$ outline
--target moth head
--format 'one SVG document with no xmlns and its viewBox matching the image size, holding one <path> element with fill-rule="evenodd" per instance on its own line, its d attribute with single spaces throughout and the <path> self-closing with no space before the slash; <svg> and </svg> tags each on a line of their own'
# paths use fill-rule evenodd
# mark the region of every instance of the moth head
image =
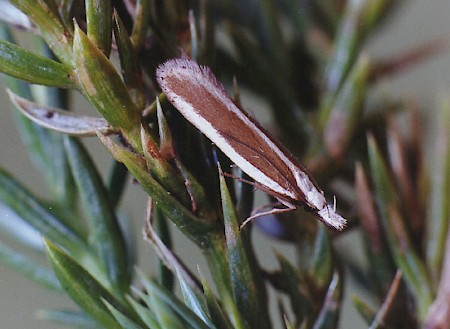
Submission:
<svg viewBox="0 0 450 329">
<path fill-rule="evenodd" d="M 327 226 L 332 227 L 338 230 L 343 230 L 345 227 L 347 222 L 343 217 L 336 213 L 334 207 L 330 205 L 326 205 L 325 207 L 318 211 L 318 213 L 317 213 L 320 218 Z"/>
</svg>

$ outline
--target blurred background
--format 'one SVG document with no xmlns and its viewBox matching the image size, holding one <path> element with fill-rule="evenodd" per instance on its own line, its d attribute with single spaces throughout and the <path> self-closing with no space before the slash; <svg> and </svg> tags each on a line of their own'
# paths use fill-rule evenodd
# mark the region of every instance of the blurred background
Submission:
<svg viewBox="0 0 450 329">
<path fill-rule="evenodd" d="M 407 0 L 400 5 L 397 11 L 369 41 L 366 51 L 370 57 L 389 57 L 424 44 L 434 39 L 440 38 L 445 42 L 449 42 L 450 30 L 449 16 L 450 12 L 450 2 L 442 0 Z M 56 308 L 61 309 L 72 306 L 66 297 L 47 291 L 0 264 L 0 328 L 5 329 L 28 328 L 62 328 L 60 326 L 36 319 L 40 309 Z M 436 103 L 443 97 L 449 95 L 450 85 L 450 49 L 399 75 L 393 80 L 382 81 L 379 86 L 381 95 L 386 94 L 393 98 L 402 98 L 416 102 L 426 114 L 428 129 L 433 129 L 433 115 L 437 108 Z M 0 165 L 11 172 L 34 191 L 38 193 L 44 182 L 31 165 L 13 124 L 10 105 L 2 88 L 0 92 Z M 122 203 L 124 215 L 130 217 L 133 221 L 138 241 L 141 235 L 146 201 L 145 195 L 137 185 L 132 185 Z M 341 328 L 365 328 L 364 323 L 353 309 L 349 297 L 358 290 L 352 282 L 347 282 L 345 316 L 341 318 Z M 263 265 L 270 269 L 273 259 L 273 248 L 282 249 L 287 247 L 265 239 L 260 234 L 255 234 L 256 244 Z M 188 263 L 197 264 L 201 258 L 193 245 L 182 236 L 176 234 L 175 247 L 183 259 L 189 259 Z M 93 138 L 85 141 L 98 160 L 98 168 L 109 168 L 110 157 L 98 141 Z M 155 257 L 150 247 L 142 243 L 139 247 L 140 262 L 143 268 L 150 270 Z M 350 245 L 355 254 L 348 256 L 357 257 L 359 238 L 358 233 L 351 233 L 338 242 Z M 74 97 L 77 110 L 88 112 L 90 107 L 81 99 Z M 254 109 L 259 104 L 254 104 L 244 96 L 243 103 Z M 9 215 L 4 213 L 0 210 L 3 217 Z"/>
</svg>

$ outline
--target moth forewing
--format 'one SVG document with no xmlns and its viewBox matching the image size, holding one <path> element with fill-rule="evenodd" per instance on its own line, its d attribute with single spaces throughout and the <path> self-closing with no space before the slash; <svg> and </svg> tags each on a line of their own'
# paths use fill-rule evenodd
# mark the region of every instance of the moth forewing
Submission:
<svg viewBox="0 0 450 329">
<path fill-rule="evenodd" d="M 200 130 L 246 173 L 258 182 L 276 192 L 295 199 L 295 185 L 290 184 L 294 179 L 289 161 L 285 157 L 285 153 L 277 147 L 274 143 L 249 116 L 242 112 L 226 93 L 223 87 L 208 68 L 199 66 L 190 60 L 178 59 L 167 62 L 158 68 L 157 73 L 158 82 L 169 99 L 185 118 Z M 263 169 L 269 166 L 273 169 L 269 171 Z"/>
<path fill-rule="evenodd" d="M 279 193 L 287 197 L 295 197 L 294 191 L 290 191 L 283 187 L 275 180 L 268 176 L 251 162 L 248 161 L 248 157 L 242 156 L 243 152 L 239 152 L 232 139 L 223 134 L 217 128 L 192 106 L 192 104 L 177 96 L 172 96 L 169 91 L 166 95 L 185 118 L 189 121 L 212 141 L 235 163 L 246 173 L 262 185 L 267 187 L 272 191 Z M 240 133 L 245 134 L 247 131 L 239 129 Z"/>
<path fill-rule="evenodd" d="M 170 101 L 184 117 L 211 140 L 226 155 L 247 174 L 254 179 L 258 186 L 263 186 L 262 190 L 276 197 L 288 210 L 292 210 L 303 204 L 312 209 L 324 223 L 337 229 L 342 229 L 345 225 L 346 220 L 336 213 L 332 207 L 328 205 L 322 191 L 316 186 L 293 157 L 254 120 L 240 109 L 227 94 L 223 86 L 215 77 L 209 68 L 196 64 L 193 60 L 183 59 L 175 59 L 167 62 L 158 67 L 156 74 L 159 85 Z"/>
</svg>

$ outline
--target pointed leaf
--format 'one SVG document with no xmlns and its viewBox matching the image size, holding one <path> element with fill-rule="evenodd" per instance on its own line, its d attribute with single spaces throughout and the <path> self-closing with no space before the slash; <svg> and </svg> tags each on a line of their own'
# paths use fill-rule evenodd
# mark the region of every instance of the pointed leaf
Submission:
<svg viewBox="0 0 450 329">
<path fill-rule="evenodd" d="M 329 284 L 330 279 L 333 273 L 333 265 L 332 252 L 329 238 L 327 230 L 324 226 L 320 226 L 317 230 L 317 232 L 313 248 L 314 252 L 311 261 L 310 276 L 314 278 L 315 283 L 317 287 L 324 287 Z"/>
<path fill-rule="evenodd" d="M 144 283 L 144 287 L 146 291 L 146 294 L 136 289 L 134 291 L 137 297 L 146 304 L 151 313 L 148 315 L 153 315 L 154 319 L 157 323 L 157 327 L 166 328 L 172 328 L 176 329 L 180 328 L 185 328 L 187 325 L 176 313 L 171 306 L 166 303 L 157 296 L 148 292 Z M 144 282 L 147 279 L 143 279 Z M 167 293 L 171 293 L 168 290 Z"/>
<path fill-rule="evenodd" d="M 107 191 L 97 170 L 92 160 L 86 150 L 80 142 L 73 138 L 66 137 L 64 141 L 75 181 L 77 185 L 84 208 L 87 213 L 90 226 L 90 239 L 93 243 L 95 248 L 107 271 L 113 287 L 123 291 L 127 291 L 131 280 L 131 275 L 128 271 L 126 245 L 116 216 L 114 207 L 109 201 Z"/>
<path fill-rule="evenodd" d="M 111 316 L 110 312 L 102 301 L 102 299 L 107 301 L 121 311 L 125 311 L 125 307 L 118 301 L 93 277 L 70 257 L 50 242 L 46 241 L 45 243 L 50 262 L 61 284 L 68 294 L 80 307 L 83 310 L 93 318 L 107 328 L 112 329 L 116 328 L 120 329 L 121 327 Z"/>
<path fill-rule="evenodd" d="M 438 281 L 439 275 L 444 258 L 445 246 L 449 228 L 450 212 L 450 201 L 448 196 L 450 195 L 450 100 L 447 99 L 442 105 L 439 114 L 437 134 L 434 146 L 434 154 L 432 158 L 432 163 L 430 163 L 431 189 L 428 204 L 429 204 L 427 218 L 428 216 L 427 226 L 428 224 L 427 236 L 425 240 L 426 244 L 426 258 L 430 273 L 434 281 Z"/>
<path fill-rule="evenodd" d="M 295 329 L 295 327 L 291 324 L 285 314 L 284 318 L 286 329 Z"/>
<path fill-rule="evenodd" d="M 56 131 L 72 135 L 83 136 L 96 136 L 98 131 L 106 135 L 111 134 L 116 132 L 108 123 L 105 119 L 83 116 L 74 114 L 67 111 L 44 106 L 29 101 L 24 98 L 20 97 L 9 90 L 7 90 L 8 95 L 15 106 L 27 117 L 41 126 Z"/>
<path fill-rule="evenodd" d="M 232 200 L 225 182 L 224 176 L 220 174 L 220 180 L 222 207 L 224 215 L 225 233 L 226 238 L 229 262 L 229 268 L 231 276 L 232 287 L 237 306 L 245 322 L 252 328 L 269 328 L 270 324 L 269 320 L 264 286 L 262 283 L 262 279 L 257 271 L 257 265 L 254 260 L 249 256 L 249 252 L 243 234 L 240 230 L 240 226 Z"/>
<path fill-rule="evenodd" d="M 296 269 L 286 258 L 279 254 L 277 254 L 277 258 L 281 268 L 281 276 L 280 280 L 284 286 L 284 290 L 290 299 L 291 307 L 294 313 L 297 323 L 309 318 L 312 311 L 312 307 L 311 302 L 307 295 L 307 291 L 303 291 L 302 286 L 306 283 L 301 281 Z"/>
<path fill-rule="evenodd" d="M 136 312 L 140 317 L 143 322 L 151 329 L 163 329 L 159 324 L 157 318 L 157 317 L 153 311 L 149 308 L 145 307 L 136 301 L 132 298 L 128 296 L 127 297 L 128 302 L 133 306 L 133 307 Z"/>
<path fill-rule="evenodd" d="M 319 328 L 323 329 L 330 328 L 336 328 L 339 316 L 339 311 L 341 307 L 341 303 L 343 291 L 343 284 L 341 276 L 337 271 L 335 271 L 330 282 L 322 307 L 316 320 L 314 324 L 314 328 Z"/>
<path fill-rule="evenodd" d="M 369 266 L 373 274 L 375 291 L 381 299 L 388 289 L 388 285 L 395 272 L 395 266 L 393 263 L 392 258 L 389 252 L 389 248 L 384 242 L 385 240 L 380 222 L 376 211 L 374 198 L 375 197 L 370 189 L 367 176 L 360 162 L 356 163 L 356 186 L 357 204 L 361 225 L 366 238 L 364 239 L 369 259 Z"/>
<path fill-rule="evenodd" d="M 121 326 L 124 329 L 142 329 L 142 327 L 137 324 L 119 311 L 116 308 L 106 301 L 104 301 L 105 304 L 114 317 Z"/>
<path fill-rule="evenodd" d="M 408 49 L 407 51 L 402 50 L 400 54 L 395 54 L 384 59 L 379 60 L 372 66 L 370 74 L 370 79 L 373 84 L 383 79 L 394 77 L 399 74 L 424 62 L 435 56 L 447 51 L 448 44 L 442 39 L 439 38 L 429 41 L 428 40 L 412 49 Z"/>
<path fill-rule="evenodd" d="M 0 40 L 0 71 L 14 77 L 31 83 L 62 88 L 74 88 L 75 86 L 72 67 L 55 61 L 40 55 L 31 52 L 4 40 Z"/>
<path fill-rule="evenodd" d="M 374 318 L 376 313 L 376 311 L 374 308 L 357 296 L 352 296 L 353 303 L 356 309 L 364 320 L 366 321 L 367 325 L 371 325 L 370 324 Z"/>
<path fill-rule="evenodd" d="M 113 127 L 122 129 L 129 139 L 130 144 L 139 150 L 141 148 L 139 135 L 140 127 L 140 118 L 139 111 L 133 103 L 124 84 L 116 70 L 112 64 L 99 49 L 94 46 L 80 28 L 76 25 L 75 29 L 74 46 L 74 56 L 78 81 L 80 83 L 83 93 L 90 102 L 96 109 Z"/>
<path fill-rule="evenodd" d="M 373 319 L 370 325 L 369 329 L 380 329 L 384 328 L 385 320 L 390 311 L 392 311 L 391 307 L 392 307 L 400 285 L 402 276 L 403 275 L 398 270 L 390 287 L 387 295 L 377 313 Z"/>
<path fill-rule="evenodd" d="M 85 3 L 86 14 L 87 34 L 88 37 L 94 45 L 104 53 L 107 58 L 111 52 L 112 32 L 112 6 L 111 1 L 97 0 L 86 0 Z"/>
<path fill-rule="evenodd" d="M 177 316 L 176 312 L 168 305 L 162 300 L 156 296 L 149 294 L 147 297 L 147 304 L 155 313 L 159 323 L 162 328 L 184 329 L 185 328 L 191 329 L 191 327 L 186 324 L 181 318 Z"/>
<path fill-rule="evenodd" d="M 211 288 L 207 282 L 203 275 L 201 277 L 202 285 L 207 306 L 210 316 L 212 321 L 218 329 L 232 329 L 234 328 L 229 319 L 219 304 Z"/>
<path fill-rule="evenodd" d="M 202 320 L 207 324 L 209 328 L 216 328 L 211 321 L 208 311 L 206 307 L 206 302 L 203 296 L 197 287 L 193 287 L 189 286 L 188 282 L 184 279 L 183 274 L 179 271 L 177 271 L 178 283 L 179 281 L 181 291 L 183 296 L 184 303 Z"/>
<path fill-rule="evenodd" d="M 14 249 L 10 248 L 2 243 L 0 243 L 0 262 L 10 267 L 19 272 L 28 278 L 43 286 L 57 291 L 61 291 L 61 287 L 58 281 L 53 272 L 50 271 L 50 269 L 42 266 L 37 263 L 31 258 L 26 255 L 21 253 Z"/>
<path fill-rule="evenodd" d="M 353 1 L 348 1 L 335 38 L 333 53 L 329 60 L 326 71 L 327 83 L 327 90 L 331 93 L 335 93 L 341 85 L 349 69 L 353 63 L 355 55 L 360 45 L 360 41 L 363 36 L 363 30 L 359 25 L 359 21 L 365 2 Z"/>
<path fill-rule="evenodd" d="M 133 289 L 137 297 L 144 303 L 145 303 L 151 313 L 147 315 L 155 317 L 150 321 L 156 321 L 155 327 L 160 328 L 184 328 L 188 325 L 179 317 L 177 315 L 172 308 L 163 301 L 156 296 L 148 293 L 144 293 L 135 289 Z"/>
<path fill-rule="evenodd" d="M 144 238 L 151 243 L 153 247 L 159 258 L 166 268 L 170 270 L 172 274 L 177 273 L 181 273 L 185 279 L 192 286 L 199 286 L 199 285 L 194 276 L 187 267 L 172 250 L 170 250 L 166 244 L 162 241 L 153 227 L 151 220 L 151 216 L 155 217 L 154 213 L 152 213 L 152 209 L 147 209 L 147 219 L 145 227 L 145 234 Z M 171 290 L 173 287 L 168 286 L 160 282 L 162 286 L 166 287 L 167 289 Z M 153 206 L 152 200 L 149 200 L 148 208 Z M 157 217 L 161 215 L 156 216 Z"/>
<path fill-rule="evenodd" d="M 70 251 L 74 256 L 79 255 L 86 251 L 87 246 L 80 236 L 74 231 L 64 224 L 64 222 L 49 211 L 47 206 L 39 202 L 35 197 L 4 170 L 0 167 L 0 201 L 13 211 L 30 225 L 40 232 L 45 237 L 51 240 Z"/>
<path fill-rule="evenodd" d="M 213 239 L 208 253 L 206 253 L 207 260 L 216 286 L 220 297 L 220 301 L 223 308 L 233 324 L 233 329 L 248 329 L 250 328 L 244 319 L 244 317 L 241 312 L 236 303 L 233 295 L 233 291 L 231 283 L 231 274 L 229 269 L 229 265 L 227 257 L 227 251 L 225 243 L 223 240 L 223 236 L 218 236 Z"/>
<path fill-rule="evenodd" d="M 191 42 L 190 49 L 191 55 L 190 53 L 191 58 L 197 61 L 199 60 L 199 40 L 196 21 L 195 18 L 194 13 L 191 9 L 188 14 L 189 25 L 190 29 Z"/>
<path fill-rule="evenodd" d="M 212 231 L 215 226 L 203 219 L 198 218 L 185 208 L 162 187 L 152 176 L 148 174 L 145 161 L 142 157 L 127 150 L 119 146 L 106 136 L 98 135 L 103 143 L 117 160 L 125 164 L 128 169 L 151 197 L 167 218 L 174 222 L 186 235 L 200 246 L 204 247 L 208 245 L 210 238 L 207 234 Z"/>
<path fill-rule="evenodd" d="M 182 178 L 178 172 L 176 172 L 174 166 L 171 165 L 161 152 L 155 141 L 148 130 L 142 126 L 141 129 L 141 137 L 143 148 L 143 153 L 146 160 L 149 172 L 160 184 L 179 200 L 182 204 L 186 206 L 190 205 L 188 194 L 182 180 Z"/>
<path fill-rule="evenodd" d="M 377 205 L 379 212 L 381 221 L 385 230 L 391 251 L 398 267 L 403 273 L 406 281 L 412 293 L 414 294 L 418 309 L 418 314 L 420 321 L 424 320 L 427 310 L 432 300 L 432 293 L 430 281 L 424 264 L 414 249 L 405 227 L 404 220 L 397 208 L 397 197 L 386 166 L 384 162 L 380 151 L 373 137 L 369 136 L 368 140 L 369 152 L 369 160 L 377 198 Z"/>
<path fill-rule="evenodd" d="M 114 33 L 119 55 L 123 78 L 125 83 L 134 102 L 138 108 L 143 108 L 146 102 L 144 93 L 141 68 L 140 67 L 137 60 L 135 50 L 126 29 L 117 12 L 114 12 Z"/>
<path fill-rule="evenodd" d="M 54 1 L 42 0 L 11 0 L 10 2 L 23 12 L 38 27 L 41 34 L 56 55 L 63 63 L 68 64 L 72 63 L 72 47 L 73 37 L 69 30 L 70 27 L 66 27 L 59 17 L 58 11 Z"/>
<path fill-rule="evenodd" d="M 335 93 L 341 86 L 353 64 L 360 48 L 364 40 L 372 30 L 375 23 L 386 9 L 393 1 L 387 0 L 375 0 L 370 2 L 362 1 L 348 1 L 334 41 L 334 49 L 326 70 L 327 82 L 326 89 L 331 93 Z"/>
<path fill-rule="evenodd" d="M 340 159 L 345 154 L 346 150 L 361 119 L 362 103 L 365 97 L 367 86 L 367 82 L 369 70 L 369 61 L 365 56 L 361 56 L 353 69 L 349 74 L 349 77 L 345 80 L 341 89 L 337 94 L 336 97 L 330 106 L 330 113 L 321 112 L 321 116 L 326 115 L 327 120 L 324 132 L 324 141 L 328 152 L 332 157 Z"/>
<path fill-rule="evenodd" d="M 174 159 L 175 157 L 174 141 L 173 140 L 172 133 L 162 110 L 162 108 L 158 98 L 156 98 L 157 111 L 158 127 L 160 142 L 160 151 L 165 159 L 169 161 Z"/>
<path fill-rule="evenodd" d="M 150 20 L 150 16 L 153 9 L 151 0 L 138 0 L 136 2 L 134 20 L 131 38 L 134 47 L 137 54 L 143 45 L 149 24 Z"/>
<path fill-rule="evenodd" d="M 74 6 L 76 2 L 76 0 L 62 0 L 58 1 L 58 9 L 60 16 L 61 20 L 68 28 L 72 33 L 73 31 L 73 22 Z"/>
<path fill-rule="evenodd" d="M 158 98 L 155 99 L 156 104 L 160 146 L 158 151 L 150 149 L 151 143 L 147 140 L 144 145 L 148 146 L 146 159 L 149 163 L 150 170 L 155 171 L 156 176 L 167 189 L 171 191 L 188 207 L 199 216 L 215 220 L 216 214 L 208 201 L 204 188 L 188 169 L 184 166 L 176 155 L 172 133 L 164 115 Z M 147 152 L 144 148 L 144 154 Z"/>
<path fill-rule="evenodd" d="M 432 329 L 445 328 L 450 320 L 450 233 L 447 231 L 447 236 L 445 248 L 445 252 L 441 271 L 440 280 L 437 290 L 436 296 L 433 302 L 429 308 L 426 318 L 424 322 L 424 328 L 428 329 Z"/>
<path fill-rule="evenodd" d="M 78 327 L 84 329 L 108 329 L 102 325 L 100 328 L 100 324 L 84 313 L 80 312 L 67 311 L 59 310 L 39 310 L 37 316 L 38 318 L 69 326 L 73 326 Z"/>
<path fill-rule="evenodd" d="M 396 207 L 388 207 L 388 214 L 391 226 L 389 229 L 392 231 L 387 234 L 392 234 L 392 237 L 388 237 L 392 250 L 394 254 L 394 258 L 398 267 L 402 272 L 410 290 L 414 295 L 417 305 L 419 321 L 424 321 L 427 312 L 433 299 L 433 291 L 428 272 L 427 271 L 425 265 L 420 257 L 415 251 L 412 242 L 407 234 L 409 234 L 403 223 L 404 220 Z"/>
<path fill-rule="evenodd" d="M 406 213 L 409 218 L 408 223 L 408 227 L 413 233 L 423 229 L 423 222 L 424 222 L 421 209 L 421 202 L 418 201 L 417 195 L 419 195 L 416 190 L 420 187 L 420 183 L 413 182 L 418 177 L 411 173 L 411 158 L 409 158 L 407 142 L 401 136 L 399 125 L 391 118 L 388 122 L 387 135 L 387 142 L 390 165 L 392 169 L 393 177 L 398 187 L 399 194 L 406 209 Z M 420 164 L 416 164 L 413 171 L 421 172 Z M 420 156 L 418 152 L 413 158 L 417 160 Z M 413 153 L 415 150 L 411 149 L 409 152 Z M 410 129 L 414 129 L 411 125 Z"/>
<path fill-rule="evenodd" d="M 142 282 L 144 285 L 148 294 L 166 305 L 183 319 L 191 327 L 197 329 L 209 329 L 208 325 L 204 322 L 190 309 L 185 305 L 178 300 L 171 292 L 160 286 L 157 283 L 150 279 L 142 277 Z"/>
</svg>

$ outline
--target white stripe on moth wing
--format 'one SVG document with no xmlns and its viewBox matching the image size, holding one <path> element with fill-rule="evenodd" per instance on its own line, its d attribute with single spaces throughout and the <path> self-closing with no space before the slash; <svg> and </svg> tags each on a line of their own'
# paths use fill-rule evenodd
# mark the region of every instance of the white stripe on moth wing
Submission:
<svg viewBox="0 0 450 329">
<path fill-rule="evenodd" d="M 235 115 L 246 124 L 249 129 L 258 133 L 258 135 L 289 168 L 294 173 L 298 168 L 270 138 L 238 107 L 227 94 L 222 84 L 217 80 L 215 76 L 209 68 L 205 66 L 201 66 L 189 60 L 181 59 L 177 59 L 172 62 L 166 63 L 161 67 L 160 75 L 167 75 L 169 72 L 179 79 L 190 83 L 191 89 L 193 84 L 197 84 L 205 88 L 209 92 L 211 96 L 215 97 L 220 103 L 225 105 L 229 111 Z M 181 69 L 176 65 L 182 65 L 186 68 Z"/>
<path fill-rule="evenodd" d="M 167 94 L 172 97 L 174 104 L 177 108 L 186 118 L 190 122 L 201 131 L 212 141 L 237 165 L 257 182 L 271 190 L 281 195 L 291 198 L 295 200 L 296 195 L 292 192 L 287 190 L 275 181 L 263 173 L 250 162 L 238 153 L 235 150 L 217 129 L 208 121 L 203 118 L 195 109 L 192 104 L 186 101 L 177 95 L 169 95 L 173 93 L 168 90 Z"/>
</svg>

